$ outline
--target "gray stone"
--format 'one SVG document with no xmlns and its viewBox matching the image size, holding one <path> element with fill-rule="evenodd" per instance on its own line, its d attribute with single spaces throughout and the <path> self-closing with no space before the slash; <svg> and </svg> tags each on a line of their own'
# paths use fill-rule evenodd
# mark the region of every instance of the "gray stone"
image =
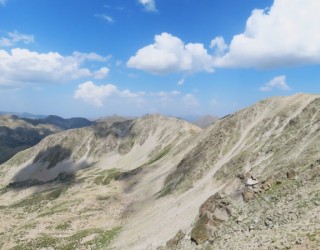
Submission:
<svg viewBox="0 0 320 250">
<path fill-rule="evenodd" d="M 249 178 L 248 180 L 247 178 L 246 185 L 249 186 L 253 186 L 259 184 L 259 181 L 255 180 L 251 178 Z"/>
</svg>

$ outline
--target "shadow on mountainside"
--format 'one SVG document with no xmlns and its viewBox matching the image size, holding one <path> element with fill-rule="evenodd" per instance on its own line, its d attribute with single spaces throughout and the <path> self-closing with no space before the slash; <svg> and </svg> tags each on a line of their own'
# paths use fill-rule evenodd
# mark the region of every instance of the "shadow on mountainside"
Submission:
<svg viewBox="0 0 320 250">
<path fill-rule="evenodd" d="M 0 164 L 1 164 L 10 159 L 14 155 L 18 152 L 25 149 L 35 145 L 48 135 L 53 133 L 48 129 L 44 128 L 40 130 L 29 128 L 19 127 L 12 129 L 4 126 L 0 126 L 0 153 L 1 151 L 0 160 Z"/>
<path fill-rule="evenodd" d="M 85 118 L 77 117 L 66 119 L 63 118 L 55 115 L 50 115 L 46 117 L 47 118 L 39 119 L 21 118 L 21 120 L 23 120 L 35 126 L 39 125 L 40 124 L 50 124 L 55 126 L 63 130 L 86 127 L 91 125 L 95 122 L 93 122 Z"/>
<path fill-rule="evenodd" d="M 36 156 L 33 161 L 33 164 L 40 162 L 44 164 L 46 163 L 50 163 L 49 164 L 47 167 L 47 169 L 53 168 L 55 166 L 60 162 L 67 159 L 71 156 L 72 153 L 70 149 L 66 149 L 60 146 L 60 145 L 56 145 L 54 146 L 49 148 L 45 150 L 39 152 Z"/>
<path fill-rule="evenodd" d="M 137 141 L 137 139 L 139 136 L 134 129 L 134 120 L 125 120 L 127 121 L 109 123 L 105 122 L 99 122 L 92 126 L 94 133 L 95 137 L 98 141 L 103 140 L 107 140 L 109 143 L 108 148 L 109 146 L 109 151 L 117 150 L 120 155 L 124 155 L 131 151 L 135 143 L 139 142 L 141 146 L 144 141 L 141 140 Z M 142 136 L 147 138 L 147 133 Z"/>
<path fill-rule="evenodd" d="M 65 160 L 69 159 L 72 153 L 71 150 L 63 148 L 59 145 L 55 145 L 39 152 L 34 159 L 31 164 L 29 164 L 22 169 L 12 178 L 12 182 L 6 188 L 15 188 L 13 189 L 25 188 L 33 186 L 39 186 L 47 184 L 56 183 L 73 183 L 75 180 L 75 171 L 71 162 L 66 164 L 63 170 L 56 174 L 53 178 L 46 181 L 42 181 L 34 177 L 38 174 L 46 170 L 50 174 L 55 175 L 49 172 L 53 168 L 59 163 Z"/>
<path fill-rule="evenodd" d="M 115 137 L 116 138 L 123 138 L 135 135 L 132 133 L 133 123 L 134 125 L 134 120 L 125 120 L 127 121 L 116 122 L 110 123 L 112 124 L 105 122 L 99 122 L 93 125 L 92 127 L 94 131 L 95 136 L 98 138 L 102 138 L 107 137 L 111 135 Z"/>
</svg>

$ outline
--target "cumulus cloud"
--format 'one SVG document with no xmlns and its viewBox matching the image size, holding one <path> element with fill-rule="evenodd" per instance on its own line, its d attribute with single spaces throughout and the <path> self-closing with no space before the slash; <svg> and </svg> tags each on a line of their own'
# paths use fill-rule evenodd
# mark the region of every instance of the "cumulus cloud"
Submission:
<svg viewBox="0 0 320 250">
<path fill-rule="evenodd" d="M 160 75 L 176 72 L 184 72 L 191 73 L 203 71 L 209 72 L 213 72 L 213 58 L 208 53 L 203 44 L 195 43 L 184 44 L 182 40 L 168 33 L 164 33 L 155 36 L 155 43 L 147 46 L 137 51 L 136 55 L 131 57 L 127 63 L 128 67 L 146 71 L 153 74 Z"/>
<path fill-rule="evenodd" d="M 91 72 L 91 70 L 81 65 L 87 61 L 99 61 L 99 62 L 107 60 L 107 59 L 94 53 L 85 54 L 85 53 L 76 52 L 69 56 L 63 56 L 57 52 L 41 53 L 33 52 L 26 49 L 15 48 L 8 52 L 4 50 L 0 50 L 0 85 L 5 86 L 3 85 L 14 87 L 21 86 L 32 83 L 58 83 L 69 82 L 69 81 L 86 77 L 100 76 L 107 70 L 102 68 L 102 72 Z"/>
<path fill-rule="evenodd" d="M 190 107 L 198 105 L 198 101 L 192 94 L 188 94 L 182 95 L 181 92 L 175 90 L 171 91 L 145 92 L 135 92 L 128 89 L 120 90 L 117 86 L 113 84 L 109 84 L 99 85 L 91 81 L 87 81 L 79 85 L 74 94 L 74 98 L 82 101 L 97 108 L 103 107 L 105 105 L 116 102 L 124 104 L 122 103 L 128 102 L 137 106 L 141 106 L 142 103 L 144 107 L 152 107 L 156 109 L 163 107 L 167 107 L 168 105 L 176 107 L 185 107 L 186 105 Z"/>
<path fill-rule="evenodd" d="M 246 67 L 267 68 L 307 64 L 315 64 L 320 63 L 320 17 L 319 13 L 320 7 L 320 0 L 274 0 L 272 8 L 263 10 L 259 9 L 255 9 L 247 21 L 244 33 L 234 36 L 230 44 L 229 49 L 226 54 L 215 59 L 215 67 Z"/>
<path fill-rule="evenodd" d="M 17 43 L 21 43 L 26 44 L 34 43 L 34 37 L 35 36 L 31 35 L 22 34 L 17 31 L 12 31 L 14 32 L 9 32 L 8 31 L 7 36 L 3 37 L 0 38 L 0 47 L 8 47 L 16 45 Z"/>
<path fill-rule="evenodd" d="M 144 93 L 142 92 L 136 93 L 132 92 L 128 89 L 121 91 L 115 85 L 111 84 L 101 85 L 97 85 L 91 81 L 87 81 L 79 85 L 74 95 L 75 100 L 76 99 L 80 99 L 87 103 L 92 105 L 96 107 L 101 107 L 103 106 L 103 102 L 108 98 L 114 97 L 121 98 L 131 98 L 135 99 L 140 97 L 144 95 Z"/>
<path fill-rule="evenodd" d="M 156 7 L 155 0 L 139 0 L 139 3 L 143 5 L 146 11 L 153 12 L 157 11 Z"/>
<path fill-rule="evenodd" d="M 283 90 L 289 90 L 291 89 L 286 82 L 286 76 L 282 75 L 283 76 L 278 76 L 273 78 L 272 80 L 265 84 L 259 89 L 262 91 L 271 91 L 276 88 Z"/>
<path fill-rule="evenodd" d="M 110 72 L 109 68 L 105 67 L 103 67 L 99 70 L 94 72 L 94 78 L 97 79 L 104 79 L 108 76 L 109 70 Z"/>
<path fill-rule="evenodd" d="M 245 31 L 233 37 L 229 45 L 225 41 L 223 37 L 219 36 L 213 39 L 210 44 L 210 48 L 214 50 L 210 55 L 202 43 L 192 43 L 186 44 L 179 38 L 167 33 L 163 33 L 155 36 L 155 42 L 138 50 L 135 55 L 130 58 L 127 63 L 128 67 L 146 71 L 153 74 L 164 75 L 169 73 L 180 72 L 191 74 L 197 72 L 213 72 L 215 68 L 271 68 L 320 63 L 320 15 L 318 14 L 320 7 L 320 0 L 274 0 L 273 4 L 270 8 L 253 10 L 246 23 Z"/>
<path fill-rule="evenodd" d="M 210 44 L 210 48 L 215 49 L 215 54 L 220 55 L 224 54 L 224 52 L 228 49 L 228 45 L 225 42 L 223 37 L 219 36 L 212 40 Z"/>
<path fill-rule="evenodd" d="M 75 93 L 74 97 L 77 99 L 81 99 L 84 101 L 97 107 L 99 107 L 103 106 L 103 99 L 107 97 L 117 93 L 118 91 L 116 86 L 111 84 L 103 85 L 99 86 L 90 81 L 89 81 L 79 85 L 78 88 Z"/>
</svg>

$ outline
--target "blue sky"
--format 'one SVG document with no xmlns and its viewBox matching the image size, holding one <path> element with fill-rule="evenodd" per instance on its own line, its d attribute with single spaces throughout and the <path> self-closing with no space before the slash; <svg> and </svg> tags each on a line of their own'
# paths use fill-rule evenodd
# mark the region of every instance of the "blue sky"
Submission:
<svg viewBox="0 0 320 250">
<path fill-rule="evenodd" d="M 38 114 L 57 114 L 65 117 L 82 116 L 92 118 L 114 114 L 135 116 L 150 113 L 159 113 L 178 116 L 212 114 L 222 116 L 252 104 L 259 100 L 277 95 L 291 95 L 299 92 L 320 93 L 320 14 L 320 1 L 316 0 L 200 0 L 44 0 L 0 0 L 0 111 L 28 112 Z"/>
</svg>

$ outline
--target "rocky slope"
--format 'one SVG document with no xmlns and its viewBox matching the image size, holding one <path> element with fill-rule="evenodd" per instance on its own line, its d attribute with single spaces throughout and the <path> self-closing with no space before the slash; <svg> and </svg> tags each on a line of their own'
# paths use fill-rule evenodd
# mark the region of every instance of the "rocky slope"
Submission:
<svg viewBox="0 0 320 250">
<path fill-rule="evenodd" d="M 101 122 L 93 126 L 49 136 L 35 146 L 18 154 L 0 167 L 2 194 L 0 198 L 0 243 L 2 248 L 31 249 L 37 248 L 72 249 L 239 249 L 285 249 L 318 249 L 320 242 L 320 183 L 320 96 L 299 94 L 291 97 L 277 97 L 266 100 L 217 121 L 204 130 L 181 120 L 159 116 L 148 116 L 138 119 L 112 123 Z"/>
<path fill-rule="evenodd" d="M 264 249 L 275 248 L 318 249 L 319 245 L 319 201 L 320 145 L 319 141 L 320 133 L 320 96 L 299 94 L 291 97 L 273 98 L 259 103 L 216 122 L 199 136 L 197 144 L 179 164 L 175 170 L 167 177 L 164 190 L 168 193 L 182 193 L 199 188 L 205 193 L 211 188 L 212 196 L 201 203 L 198 218 L 194 221 L 193 228 L 186 231 L 190 233 L 187 237 L 200 244 L 209 242 L 206 247 L 216 249 Z M 195 245 L 185 244 L 181 241 L 183 249 L 189 248 L 194 249 Z"/>
<path fill-rule="evenodd" d="M 167 173 L 184 155 L 185 149 L 200 129 L 182 120 L 154 115 L 132 120 L 112 123 L 106 122 L 100 122 L 90 127 L 68 131 L 48 136 L 35 146 L 19 153 L 0 167 L 2 194 L 0 198 L 0 216 L 4 226 L 0 227 L 0 240 L 3 248 L 10 248 L 16 246 L 24 249 L 29 248 L 52 246 L 65 249 L 71 246 L 78 248 L 98 247 L 102 242 L 105 246 L 123 225 L 125 218 L 130 217 L 136 204 L 142 202 L 159 190 Z"/>
<path fill-rule="evenodd" d="M 42 119 L 38 119 L 20 118 L 14 115 L 0 115 L 0 164 L 11 158 L 15 154 L 20 151 L 35 145 L 42 139 L 50 134 L 56 133 L 65 130 L 74 128 L 78 128 L 91 125 L 92 122 L 86 119 L 82 118 L 78 118 L 64 119 L 60 117 L 56 116 L 49 116 Z"/>
</svg>

